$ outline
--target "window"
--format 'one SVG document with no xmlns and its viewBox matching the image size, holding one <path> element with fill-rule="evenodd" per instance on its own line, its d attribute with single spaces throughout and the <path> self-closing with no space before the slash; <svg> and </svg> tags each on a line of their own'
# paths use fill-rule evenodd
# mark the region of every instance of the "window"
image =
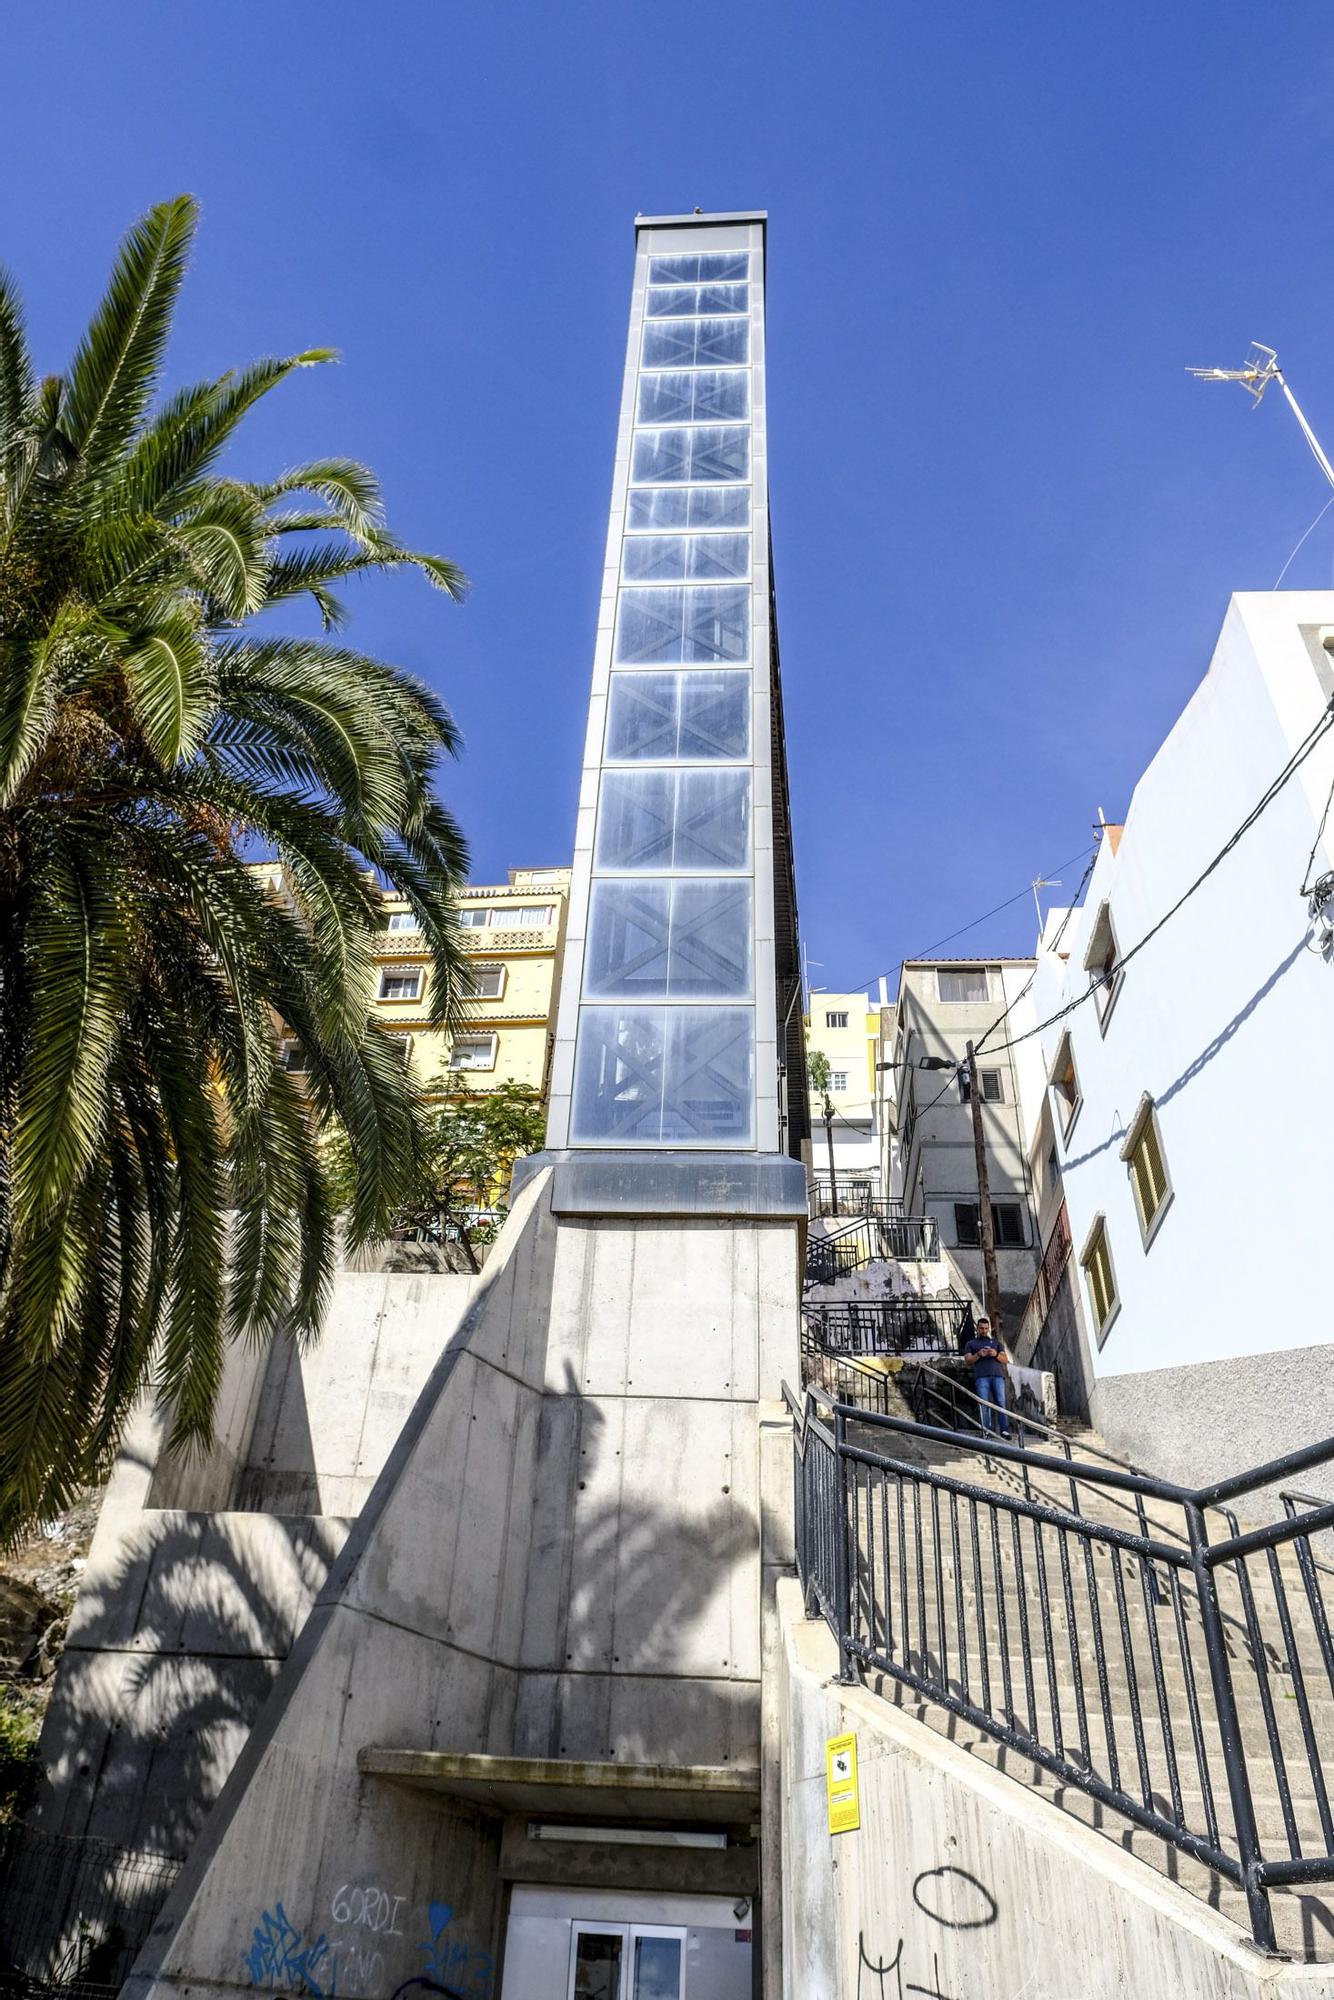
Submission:
<svg viewBox="0 0 1334 2000">
<path fill-rule="evenodd" d="M 1133 1189 L 1145 1247 L 1150 1243 L 1172 1197 L 1172 1190 L 1165 1163 L 1155 1109 L 1152 1100 L 1146 1095 L 1141 1101 L 1132 1121 L 1127 1139 L 1121 1150 L 1121 1158 L 1126 1161 Z"/>
<path fill-rule="evenodd" d="M 1071 1039 L 1068 1033 L 1062 1038 L 1051 1073 L 1050 1082 L 1063 1137 L 1068 1137 L 1082 1103 L 1082 1099 L 1074 1061 Z"/>
<path fill-rule="evenodd" d="M 749 360 L 749 321 L 745 318 L 732 318 L 647 321 L 645 325 L 641 365 L 645 369 L 688 368 L 727 364 L 745 365 Z"/>
<path fill-rule="evenodd" d="M 279 1056 L 279 1065 L 290 1074 L 306 1074 L 309 1070 L 308 1054 L 296 1040 L 288 1040 L 283 1043 Z"/>
<path fill-rule="evenodd" d="M 458 911 L 458 921 L 463 928 L 547 928 L 555 922 L 555 909 L 549 905 L 525 905 L 513 907 L 471 907 Z"/>
<path fill-rule="evenodd" d="M 420 967 L 397 969 L 385 969 L 381 975 L 379 998 L 383 1001 L 411 1001 L 419 999 L 421 993 L 422 971 Z"/>
<path fill-rule="evenodd" d="M 470 999 L 494 999 L 503 996 L 505 981 L 505 966 L 497 964 L 469 967 L 467 971 L 467 984 L 464 997 Z"/>
<path fill-rule="evenodd" d="M 950 1004 L 985 1003 L 988 998 L 988 976 L 985 968 L 942 968 L 937 970 L 937 989 L 940 1002 Z"/>
<path fill-rule="evenodd" d="M 827 1028 L 840 1029 L 847 1029 L 849 1022 L 849 1016 L 847 1010 L 825 1011 L 825 1024 Z"/>
<path fill-rule="evenodd" d="M 386 1037 L 392 1051 L 406 1069 L 409 1062 L 413 1045 L 413 1035 L 393 1033 Z"/>
<path fill-rule="evenodd" d="M 751 492 L 749 487 L 692 487 L 670 486 L 666 487 L 631 490 L 628 497 L 626 528 L 629 533 L 665 530 L 748 529 L 751 522 Z"/>
<path fill-rule="evenodd" d="M 750 569 L 750 538 L 748 534 L 711 533 L 695 535 L 645 535 L 628 537 L 623 546 L 623 574 L 627 582 L 705 581 L 748 576 Z"/>
<path fill-rule="evenodd" d="M 675 285 L 724 282 L 748 279 L 749 273 L 749 251 L 742 249 L 723 252 L 687 253 L 651 257 L 649 268 L 649 282 L 654 285 Z"/>
<path fill-rule="evenodd" d="M 745 868 L 750 856 L 750 771 L 722 767 L 676 771 L 668 769 L 611 769 L 603 773 L 594 862 L 599 870 L 621 873 L 700 872 L 715 874 Z"/>
<path fill-rule="evenodd" d="M 591 893 L 584 991 L 590 999 L 660 998 L 749 999 L 752 989 L 752 890 L 748 880 L 718 879 L 595 881 Z"/>
<path fill-rule="evenodd" d="M 580 1011 L 573 1094 L 572 1135 L 577 1143 L 604 1142 L 614 1145 L 747 1145 L 752 1143 L 755 1042 L 754 1008 L 727 1006 L 630 1006 L 583 1006 Z"/>
<path fill-rule="evenodd" d="M 681 761 L 696 763 L 744 758 L 749 750 L 751 678 L 746 670 L 689 670 L 611 675 L 605 753 L 606 762 Z"/>
<path fill-rule="evenodd" d="M 979 1072 L 982 1102 L 1004 1103 L 1003 1075 L 999 1069 L 983 1069 Z M 960 1101 L 966 1105 L 971 1101 L 971 1091 L 969 1079 L 966 1069 L 962 1067 L 959 1072 L 959 1085 Z"/>
<path fill-rule="evenodd" d="M 748 659 L 750 651 L 750 592 L 748 586 L 705 586 L 693 587 L 624 588 L 620 594 L 614 656 L 617 664 L 721 664 Z"/>
<path fill-rule="evenodd" d="M 489 1070 L 495 1067 L 497 1039 L 494 1035 L 473 1036 L 456 1035 L 452 1041 L 448 1066 L 451 1071 L 472 1070 Z"/>
<path fill-rule="evenodd" d="M 1095 1001 L 1100 1023 L 1105 1027 L 1117 999 L 1124 977 L 1118 965 L 1119 952 L 1109 906 L 1105 902 L 1099 910 L 1084 963 L 1090 974 L 1090 983 L 1095 992 Z"/>
<path fill-rule="evenodd" d="M 1017 1203 L 1000 1201 L 992 1203 L 993 1235 L 996 1249 L 1024 1247 L 1026 1241 L 1022 1206 Z M 979 1248 L 981 1242 L 979 1205 L 975 1202 L 954 1203 L 956 1243 L 960 1248 Z"/>
<path fill-rule="evenodd" d="M 841 1070 L 831 1070 L 830 1077 L 830 1086 L 832 1091 L 846 1093 L 848 1089 L 848 1072 Z"/>
<path fill-rule="evenodd" d="M 410 911 L 393 911 L 388 916 L 386 928 L 389 932 L 415 932 L 420 930 L 420 922 L 415 912 Z"/>
<path fill-rule="evenodd" d="M 635 484 L 663 484 L 744 481 L 750 478 L 750 427 L 744 424 L 725 427 L 716 426 L 658 429 L 637 433 L 633 441 L 631 478 Z"/>
<path fill-rule="evenodd" d="M 749 288 L 747 283 L 713 283 L 694 286 L 652 287 L 647 292 L 646 313 L 647 318 L 678 317 L 704 317 L 743 314 L 749 311 Z"/>
<path fill-rule="evenodd" d="M 750 375 L 747 369 L 666 370 L 642 375 L 639 380 L 636 422 L 643 425 L 743 422 L 750 414 Z"/>
<path fill-rule="evenodd" d="M 1120 1306 L 1104 1217 L 1100 1214 L 1095 1220 L 1080 1258 L 1085 1275 L 1090 1304 L 1097 1332 L 1098 1346 L 1102 1345 Z"/>
</svg>

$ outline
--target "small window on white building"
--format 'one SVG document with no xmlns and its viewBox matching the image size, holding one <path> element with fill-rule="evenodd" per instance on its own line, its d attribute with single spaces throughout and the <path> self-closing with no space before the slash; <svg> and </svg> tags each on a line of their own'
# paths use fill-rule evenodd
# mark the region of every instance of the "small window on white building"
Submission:
<svg viewBox="0 0 1334 2000">
<path fill-rule="evenodd" d="M 1096 1216 L 1080 1258 L 1084 1273 L 1099 1346 L 1101 1347 L 1120 1306 L 1104 1215 Z"/>
<path fill-rule="evenodd" d="M 835 1092 L 846 1092 L 848 1088 L 848 1072 L 841 1070 L 831 1070 L 830 1079 L 831 1090 Z"/>
<path fill-rule="evenodd" d="M 453 1071 L 494 1069 L 496 1060 L 497 1036 L 476 1036 L 458 1035 L 452 1042 L 448 1066 Z"/>
<path fill-rule="evenodd" d="M 937 968 L 937 989 L 939 1001 L 948 1004 L 985 1004 L 989 996 L 988 977 L 986 967 L 960 967 L 956 968 Z"/>
<path fill-rule="evenodd" d="M 1121 1154 L 1128 1167 L 1145 1247 L 1151 1242 L 1172 1198 L 1172 1189 L 1165 1162 L 1155 1108 L 1147 1093 L 1137 1109 Z"/>
<path fill-rule="evenodd" d="M 1003 1076 L 1001 1070 L 992 1068 L 979 1070 L 982 1101 L 998 1103 L 1004 1102 Z M 966 1069 L 961 1068 L 959 1075 L 959 1085 L 960 1101 L 966 1105 L 971 1099 L 970 1081 Z"/>
<path fill-rule="evenodd" d="M 414 911 L 392 911 L 388 916 L 386 928 L 389 932 L 416 932 L 420 930 L 420 921 Z"/>
<path fill-rule="evenodd" d="M 1063 1138 L 1069 1134 L 1082 1103 L 1082 1099 L 1073 1054 L 1071 1039 L 1068 1033 L 1062 1037 L 1050 1075 L 1050 1083 Z"/>
<path fill-rule="evenodd" d="M 827 1028 L 836 1029 L 846 1029 L 849 1024 L 849 1013 L 845 1010 L 829 1011 L 828 1009 L 825 1013 L 825 1024 Z"/>
<path fill-rule="evenodd" d="M 503 996 L 505 986 L 506 968 L 499 964 L 487 964 L 467 968 L 467 982 L 464 997 L 470 999 L 494 999 Z"/>
<path fill-rule="evenodd" d="M 422 967 L 384 969 L 381 974 L 379 997 L 381 1001 L 413 1001 L 420 998 L 422 982 Z"/>
<path fill-rule="evenodd" d="M 1099 909 L 1084 962 L 1095 994 L 1095 1003 L 1100 1023 L 1105 1027 L 1124 981 L 1124 974 L 1119 965 L 1119 951 L 1109 905 L 1105 902 Z"/>
</svg>

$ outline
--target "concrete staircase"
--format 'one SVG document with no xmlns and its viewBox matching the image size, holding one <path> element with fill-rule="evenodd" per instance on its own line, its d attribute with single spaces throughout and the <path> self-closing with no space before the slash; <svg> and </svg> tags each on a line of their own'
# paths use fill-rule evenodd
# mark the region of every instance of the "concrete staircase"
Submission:
<svg viewBox="0 0 1334 2000">
<path fill-rule="evenodd" d="M 1025 1497 L 1024 1468 L 974 1449 L 937 1444 L 868 1424 L 849 1426 L 849 1442 L 965 1484 L 965 1494 L 849 1465 L 858 1482 L 859 1560 L 853 1583 L 853 1632 L 886 1658 L 919 1673 L 1144 1803 L 1171 1822 L 1207 1834 L 1212 1813 L 1221 1850 L 1236 1853 L 1235 1828 L 1197 1599 L 1190 1575 L 1104 1540 L 1093 1543 L 988 1504 L 987 1495 Z M 1261 1844 L 1266 1856 L 1323 1855 L 1334 1845 L 1323 1784 L 1334 1781 L 1334 1692 L 1295 1549 L 1289 1544 L 1274 1556 L 1251 1556 L 1244 1581 L 1233 1564 L 1218 1571 L 1218 1590 Z M 1209 1867 L 1034 1762 L 1029 1756 L 890 1675 L 871 1671 L 866 1684 L 904 1711 L 1045 1796 L 1250 1930 L 1244 1893 Z M 1280 1948 L 1297 1959 L 1334 1958 L 1333 1885 L 1271 1895 Z M 1133 1498 L 1079 1482 L 1076 1506 L 1085 1520 L 1132 1533 L 1143 1532 Z M 1185 1546 L 1184 1519 L 1175 1505 L 1145 1500 L 1148 1535 L 1170 1546 Z M 1028 1499 L 1070 1510 L 1071 1482 L 1057 1474 L 1029 1471 Z M 1077 1462 L 1105 1449 L 1095 1432 L 1064 1426 Z M 895 1386 L 890 1389 L 889 1414 L 911 1416 Z M 1326 1601 L 1334 1604 L 1334 1569 L 1321 1565 Z M 1230 1532 L 1221 1515 L 1210 1514 L 1211 1539 Z"/>
</svg>

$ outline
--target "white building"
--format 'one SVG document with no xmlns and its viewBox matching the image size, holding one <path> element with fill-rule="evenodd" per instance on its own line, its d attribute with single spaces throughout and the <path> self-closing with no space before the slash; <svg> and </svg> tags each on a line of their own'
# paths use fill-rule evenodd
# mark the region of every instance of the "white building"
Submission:
<svg viewBox="0 0 1334 2000">
<path fill-rule="evenodd" d="M 1327 1282 L 1334 1174 L 1334 960 L 1302 888 L 1334 865 L 1334 839 L 1325 817 L 1334 782 L 1334 728 L 1321 738 L 1248 831 L 1222 853 L 1320 722 L 1334 691 L 1334 667 L 1321 635 L 1334 636 L 1334 592 L 1234 596 L 1208 673 L 1136 787 L 1123 830 L 1110 829 L 1059 955 L 1045 954 L 1034 986 L 1056 1146 L 1075 1266 L 1082 1270 L 1091 1416 L 1113 1445 L 1152 1469 L 1194 1484 L 1334 1433 L 1334 1383 Z M 1070 1315 L 1051 1314 L 1031 1350 L 1036 1365 L 1054 1367 L 1058 1344 L 1072 1361 Z"/>
<path fill-rule="evenodd" d="M 885 1113 L 888 1100 L 884 1072 L 877 1069 L 886 1035 L 886 1015 L 892 1024 L 893 1009 L 888 1002 L 886 981 L 881 981 L 880 999 L 873 1001 L 864 990 L 840 994 L 819 989 L 811 991 L 805 1025 L 808 1056 L 823 1055 L 829 1063 L 829 1091 L 812 1088 L 810 1095 L 811 1162 L 818 1186 L 828 1182 L 831 1149 L 834 1171 L 843 1194 L 855 1187 L 876 1196 L 889 1191 L 880 1178 L 885 1139 Z M 824 1116 L 826 1101 L 832 1110 L 832 1120 Z"/>
</svg>

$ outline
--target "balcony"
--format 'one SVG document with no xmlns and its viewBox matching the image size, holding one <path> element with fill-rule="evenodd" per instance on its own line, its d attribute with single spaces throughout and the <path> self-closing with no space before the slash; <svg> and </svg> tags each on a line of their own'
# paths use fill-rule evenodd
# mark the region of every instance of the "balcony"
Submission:
<svg viewBox="0 0 1334 2000">
<path fill-rule="evenodd" d="M 802 1306 L 802 1342 L 804 1352 L 867 1357 L 919 1354 L 952 1355 L 959 1353 L 972 1324 L 971 1303 L 952 1291 L 929 1297 L 903 1296 L 874 1301 L 807 1302 Z"/>
</svg>

